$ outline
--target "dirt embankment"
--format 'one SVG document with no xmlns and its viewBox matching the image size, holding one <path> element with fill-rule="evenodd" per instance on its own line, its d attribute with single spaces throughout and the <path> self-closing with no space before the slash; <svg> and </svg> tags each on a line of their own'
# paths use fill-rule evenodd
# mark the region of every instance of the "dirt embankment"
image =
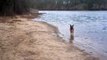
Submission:
<svg viewBox="0 0 107 60">
<path fill-rule="evenodd" d="M 8 22 L 1 22 L 0 25 L 0 60 L 98 60 L 98 59 L 93 57 L 88 54 L 83 52 L 76 48 L 72 45 L 67 45 L 69 44 L 64 43 L 61 41 L 62 39 L 58 37 L 57 33 L 56 35 L 57 30 L 58 29 L 46 23 L 42 22 L 34 22 L 29 19 L 25 18 L 21 18 L 19 17 L 17 18 L 10 19 Z"/>
</svg>

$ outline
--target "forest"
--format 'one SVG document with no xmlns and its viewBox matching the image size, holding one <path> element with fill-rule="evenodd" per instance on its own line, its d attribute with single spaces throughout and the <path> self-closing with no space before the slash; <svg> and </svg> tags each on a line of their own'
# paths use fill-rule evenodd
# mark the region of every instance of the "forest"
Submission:
<svg viewBox="0 0 107 60">
<path fill-rule="evenodd" d="M 0 15 L 10 15 L 19 14 L 28 13 L 30 9 L 31 8 L 41 10 L 107 10 L 107 0 L 0 0 Z"/>
<path fill-rule="evenodd" d="M 107 8 L 107 0 L 31 0 L 33 1 L 32 5 L 33 3 L 32 7 L 35 8 L 42 10 L 106 10 Z"/>
<path fill-rule="evenodd" d="M 8 14 L 8 16 L 17 14 L 21 14 L 29 12 L 29 9 L 30 7 L 28 3 L 30 0 L 0 0 L 0 15 L 3 16 L 7 16 Z"/>
</svg>

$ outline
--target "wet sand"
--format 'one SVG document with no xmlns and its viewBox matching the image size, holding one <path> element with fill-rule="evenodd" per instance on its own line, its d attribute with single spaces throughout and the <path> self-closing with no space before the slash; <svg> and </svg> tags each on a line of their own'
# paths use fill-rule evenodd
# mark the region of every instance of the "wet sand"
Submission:
<svg viewBox="0 0 107 60">
<path fill-rule="evenodd" d="M 94 57 L 87 53 L 86 53 L 83 51 L 75 47 L 74 47 L 72 43 L 70 44 L 65 43 L 61 37 L 59 37 L 57 33 L 58 33 L 58 29 L 55 27 L 51 25 L 44 22 L 35 22 L 30 19 L 26 18 L 25 18 L 18 16 L 17 18 L 13 18 L 13 19 L 10 18 L 8 22 L 8 20 L 4 22 L 0 22 L 0 60 L 99 60 L 98 58 Z"/>
</svg>

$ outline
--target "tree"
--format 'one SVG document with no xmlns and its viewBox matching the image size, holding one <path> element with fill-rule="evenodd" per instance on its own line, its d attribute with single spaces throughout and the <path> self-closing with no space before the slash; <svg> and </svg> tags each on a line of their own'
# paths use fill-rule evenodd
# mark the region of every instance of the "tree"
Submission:
<svg viewBox="0 0 107 60">
<path fill-rule="evenodd" d="M 98 10 L 103 9 L 107 9 L 106 5 L 107 7 L 107 0 L 34 0 L 33 4 L 33 8 L 38 8 L 36 9 L 45 10 L 43 9 L 47 10 L 45 9 L 49 10 L 53 9 L 54 10 L 96 10 L 97 9 Z"/>
<path fill-rule="evenodd" d="M 29 12 L 29 8 L 28 3 L 29 0 L 1 0 L 0 3 L 0 15 L 4 15 L 2 16 L 6 15 L 4 16 L 17 14 L 22 14 L 26 12 Z"/>
</svg>

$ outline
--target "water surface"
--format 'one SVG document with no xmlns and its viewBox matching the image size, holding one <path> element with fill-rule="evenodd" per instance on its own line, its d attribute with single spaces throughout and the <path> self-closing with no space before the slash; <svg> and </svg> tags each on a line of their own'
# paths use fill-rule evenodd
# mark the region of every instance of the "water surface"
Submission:
<svg viewBox="0 0 107 60">
<path fill-rule="evenodd" d="M 75 29 L 73 44 L 78 47 L 85 50 L 86 51 L 93 53 L 91 54 L 95 54 L 97 53 L 100 57 L 101 55 L 101 60 L 106 60 L 107 58 L 106 59 L 107 55 L 107 11 L 40 11 L 40 13 L 46 13 L 37 18 L 34 20 L 44 21 L 54 25 L 58 27 L 58 28 L 61 33 L 61 35 L 68 43 L 70 38 L 69 25 L 72 24 L 70 25 L 74 24 L 74 31 Z"/>
</svg>

